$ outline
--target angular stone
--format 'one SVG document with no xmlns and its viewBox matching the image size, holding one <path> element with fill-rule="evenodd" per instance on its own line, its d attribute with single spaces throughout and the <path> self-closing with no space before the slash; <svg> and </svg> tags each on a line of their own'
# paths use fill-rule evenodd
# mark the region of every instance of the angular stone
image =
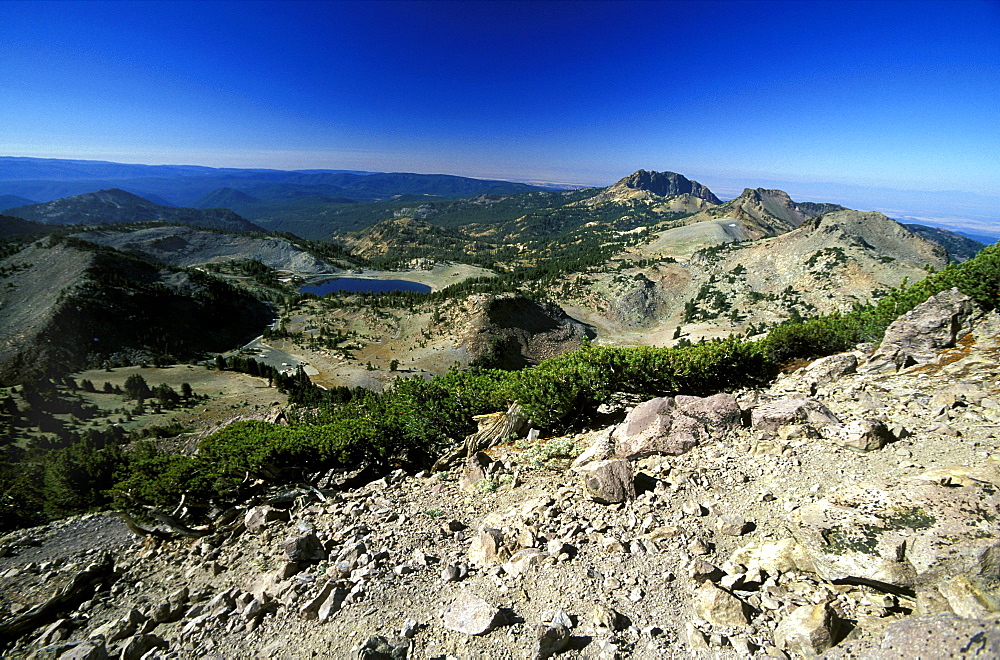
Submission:
<svg viewBox="0 0 1000 660">
<path fill-rule="evenodd" d="M 321 561 L 327 558 L 327 554 L 324 550 L 321 542 L 312 532 L 304 535 L 287 540 L 281 545 L 286 556 L 290 561 L 303 563 L 307 563 Z"/>
<path fill-rule="evenodd" d="M 463 564 L 449 564 L 444 567 L 441 572 L 441 579 L 447 582 L 458 581 L 464 578 L 467 574 L 468 568 Z"/>
<path fill-rule="evenodd" d="M 710 650 L 705 634 L 693 624 L 689 622 L 685 625 L 688 646 L 694 651 L 702 652 L 706 652 Z"/>
<path fill-rule="evenodd" d="M 368 638 L 358 651 L 358 660 L 406 660 L 409 648 L 409 643 L 407 639 L 403 638 L 395 638 L 391 639 L 379 635 L 375 635 Z"/>
<path fill-rule="evenodd" d="M 60 660 L 108 660 L 109 656 L 104 641 L 97 640 L 80 643 L 59 655 Z"/>
<path fill-rule="evenodd" d="M 858 362 L 857 356 L 852 353 L 842 353 L 817 359 L 805 368 L 802 373 L 802 378 L 805 382 L 818 385 L 834 382 L 845 376 L 853 373 L 857 370 Z"/>
<path fill-rule="evenodd" d="M 591 440 L 587 449 L 579 456 L 575 459 L 571 465 L 571 470 L 575 470 L 580 467 L 589 463 L 596 461 L 606 460 L 614 457 L 615 453 L 615 443 L 612 436 L 613 430 L 604 430 L 590 433 L 587 437 Z"/>
<path fill-rule="evenodd" d="M 322 606 L 337 588 L 337 583 L 331 580 L 327 582 L 316 596 L 306 601 L 300 608 L 300 615 L 307 619 L 317 619 L 319 615 L 319 611 Z"/>
<path fill-rule="evenodd" d="M 325 622 L 331 619 L 342 607 L 344 603 L 348 598 L 350 592 L 346 587 L 336 586 L 327 596 L 320 606 L 317 612 L 317 619 L 321 622 Z M 359 588 L 356 585 L 355 589 Z"/>
<path fill-rule="evenodd" d="M 482 635 L 487 633 L 503 623 L 503 616 L 499 609 L 491 605 L 470 591 L 463 591 L 444 612 L 444 624 L 446 628 L 469 635 Z"/>
<path fill-rule="evenodd" d="M 695 608 L 699 617 L 714 625 L 735 626 L 747 625 L 748 621 L 742 601 L 726 591 L 716 587 L 710 582 L 705 582 L 695 593 Z"/>
<path fill-rule="evenodd" d="M 161 602 L 153 607 L 150 612 L 149 618 L 157 624 L 174 622 L 180 619 L 183 615 L 185 608 L 182 604 L 172 604 L 168 602 Z"/>
<path fill-rule="evenodd" d="M 519 576 L 531 567 L 541 565 L 549 555 L 538 548 L 526 548 L 517 552 L 511 556 L 510 560 L 503 565 L 505 572 L 512 576 Z"/>
<path fill-rule="evenodd" d="M 914 365 L 937 361 L 942 349 L 954 346 L 958 338 L 967 332 L 970 322 L 978 311 L 970 297 L 953 288 L 933 296 L 890 324 L 879 347 L 859 371 L 866 372 L 895 371 Z"/>
<path fill-rule="evenodd" d="M 532 660 L 546 660 L 552 656 L 562 651 L 568 646 L 570 639 L 570 633 L 569 629 L 562 625 L 556 624 L 540 624 L 536 629 L 536 640 L 531 653 Z"/>
<path fill-rule="evenodd" d="M 619 629 L 620 618 L 619 614 L 611 608 L 601 604 L 597 604 L 592 611 L 590 617 L 594 628 L 603 628 L 612 631 Z"/>
<path fill-rule="evenodd" d="M 491 469 L 492 465 L 495 461 L 483 452 L 477 452 L 466 459 L 459 485 L 464 490 L 469 490 L 475 487 L 487 477 Z"/>
<path fill-rule="evenodd" d="M 484 528 L 473 540 L 468 553 L 469 562 L 475 566 L 483 568 L 502 563 L 508 559 L 510 555 L 504 546 L 504 537 L 500 530 L 493 528 Z"/>
<path fill-rule="evenodd" d="M 252 534 L 257 534 L 267 527 L 269 523 L 287 521 L 290 519 L 288 510 L 276 509 L 267 505 L 254 507 L 248 510 L 244 517 L 244 524 L 248 532 Z"/>
<path fill-rule="evenodd" d="M 705 435 L 701 440 L 718 439 L 731 430 L 742 425 L 742 411 L 733 395 L 726 393 L 718 393 L 707 397 L 681 395 L 675 396 L 675 401 L 680 411 L 685 415 L 699 421 L 704 428 Z"/>
<path fill-rule="evenodd" d="M 748 524 L 743 517 L 736 515 L 722 515 L 717 522 L 717 528 L 720 533 L 732 536 L 740 536 L 747 532 Z"/>
<path fill-rule="evenodd" d="M 753 409 L 751 415 L 753 428 L 763 431 L 777 432 L 781 427 L 794 424 L 809 424 L 816 427 L 820 427 L 839 424 L 839 419 L 821 403 L 813 399 L 803 398 L 787 398 L 760 405 Z"/>
<path fill-rule="evenodd" d="M 563 608 L 558 608 L 552 615 L 550 623 L 554 626 L 558 625 L 570 629 L 574 628 L 574 624 L 571 617 L 569 615 Z"/>
<path fill-rule="evenodd" d="M 805 605 L 797 608 L 780 621 L 774 632 L 775 646 L 806 657 L 817 656 L 830 648 L 834 642 L 838 621 L 832 609 L 825 603 L 813 605 Z"/>
<path fill-rule="evenodd" d="M 688 571 L 689 576 L 695 581 L 700 583 L 707 581 L 715 582 L 721 579 L 725 576 L 725 572 L 715 565 L 702 559 L 694 559 L 691 564 Z"/>
<path fill-rule="evenodd" d="M 123 644 L 120 656 L 120 660 L 141 660 L 141 658 L 154 649 L 168 647 L 167 642 L 158 636 L 151 634 L 144 634 L 135 636 L 130 638 Z"/>
<path fill-rule="evenodd" d="M 581 467 L 579 471 L 582 476 L 585 494 L 591 499 L 599 503 L 612 504 L 634 499 L 636 495 L 631 464 L 626 459 L 613 459 L 605 461 L 597 461 Z"/>
<path fill-rule="evenodd" d="M 834 443 L 859 452 L 867 452 L 880 449 L 895 439 L 882 421 L 870 419 L 861 419 L 852 421 L 841 427 L 834 429 L 828 436 L 828 440 Z"/>
<path fill-rule="evenodd" d="M 811 572 L 816 570 L 807 551 L 803 548 L 791 537 L 774 542 L 753 542 L 739 549 L 733 553 L 730 560 L 736 564 L 740 564 L 761 569 L 769 573 L 781 573 L 795 570 Z"/>
</svg>

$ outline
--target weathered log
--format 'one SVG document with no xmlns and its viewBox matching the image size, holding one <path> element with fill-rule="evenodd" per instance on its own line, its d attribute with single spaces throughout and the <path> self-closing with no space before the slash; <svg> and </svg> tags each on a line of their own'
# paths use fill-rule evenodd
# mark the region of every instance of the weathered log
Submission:
<svg viewBox="0 0 1000 660">
<path fill-rule="evenodd" d="M 466 437 L 463 442 L 441 457 L 433 466 L 433 471 L 443 471 L 449 469 L 463 459 L 502 443 L 508 442 L 518 436 L 523 430 L 527 422 L 527 417 L 523 412 L 519 404 L 513 403 L 506 412 L 497 415 L 475 433 Z"/>
</svg>

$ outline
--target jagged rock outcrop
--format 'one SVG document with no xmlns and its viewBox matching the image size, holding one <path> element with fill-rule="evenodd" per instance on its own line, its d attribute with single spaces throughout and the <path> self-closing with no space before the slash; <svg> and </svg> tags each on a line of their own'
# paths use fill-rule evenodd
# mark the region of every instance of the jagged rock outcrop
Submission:
<svg viewBox="0 0 1000 660">
<path fill-rule="evenodd" d="M 781 234 L 797 228 L 811 216 L 799 208 L 783 190 L 753 189 L 747 188 L 736 198 L 708 211 L 707 214 L 716 218 L 730 218 L 739 221 L 752 238 L 759 238 Z"/>
<path fill-rule="evenodd" d="M 707 187 L 682 175 L 671 172 L 660 172 L 640 170 L 620 180 L 592 197 L 576 202 L 579 205 L 593 207 L 609 204 L 628 205 L 638 203 L 648 205 L 658 211 L 665 213 L 670 217 L 695 213 L 709 209 L 721 203 L 720 199 Z"/>
<path fill-rule="evenodd" d="M 640 170 L 620 180 L 610 188 L 615 189 L 624 188 L 647 191 L 657 195 L 665 197 L 686 194 L 703 199 L 713 204 L 721 204 L 721 200 L 707 187 L 680 174 L 672 172 L 662 172 Z"/>
<path fill-rule="evenodd" d="M 942 349 L 953 347 L 961 335 L 968 331 L 968 324 L 978 311 L 970 297 L 953 288 L 935 295 L 890 324 L 878 349 L 861 368 L 866 372 L 896 370 L 936 360 Z"/>
</svg>

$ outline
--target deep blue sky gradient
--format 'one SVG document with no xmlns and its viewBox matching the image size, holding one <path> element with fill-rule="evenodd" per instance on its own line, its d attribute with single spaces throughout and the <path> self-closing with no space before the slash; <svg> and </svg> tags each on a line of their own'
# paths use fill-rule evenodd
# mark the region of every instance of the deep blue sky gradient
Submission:
<svg viewBox="0 0 1000 660">
<path fill-rule="evenodd" d="M 84 2 L 24 2 L 0 1 L 0 154 L 218 166 L 406 171 L 605 185 L 639 168 L 677 171 L 701 179 L 812 181 L 918 190 L 957 190 L 1000 196 L 1000 4 L 994 0 L 931 2 Z"/>
</svg>

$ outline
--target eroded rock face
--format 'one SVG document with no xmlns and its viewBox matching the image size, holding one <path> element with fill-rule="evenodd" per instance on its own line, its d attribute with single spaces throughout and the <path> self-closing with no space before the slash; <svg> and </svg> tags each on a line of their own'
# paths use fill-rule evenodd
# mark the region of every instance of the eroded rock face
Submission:
<svg viewBox="0 0 1000 660">
<path fill-rule="evenodd" d="M 733 395 L 721 393 L 709 397 L 679 396 L 653 399 L 636 406 L 612 434 L 617 455 L 624 458 L 635 458 L 656 454 L 683 454 L 702 442 L 723 437 L 730 431 L 741 424 L 741 411 Z"/>
<path fill-rule="evenodd" d="M 801 507 L 790 516 L 796 540 L 808 554 L 818 575 L 827 580 L 854 579 L 914 590 L 937 589 L 953 611 L 963 610 L 970 614 L 986 612 L 1000 605 L 1000 538 L 994 521 L 1000 519 L 1000 494 L 992 484 L 981 482 L 965 487 L 949 487 L 914 479 L 915 483 L 893 484 L 882 482 L 849 485 L 814 503 Z M 969 610 L 968 599 L 984 603 L 985 611 Z M 967 588 L 955 586 L 965 580 Z"/>
<path fill-rule="evenodd" d="M 927 363 L 936 360 L 941 349 L 952 347 L 960 336 L 968 331 L 971 319 L 979 312 L 971 298 L 955 289 L 937 294 L 893 322 L 887 329 L 881 345 L 862 367 L 864 372 L 894 371 L 918 364 Z"/>
</svg>

